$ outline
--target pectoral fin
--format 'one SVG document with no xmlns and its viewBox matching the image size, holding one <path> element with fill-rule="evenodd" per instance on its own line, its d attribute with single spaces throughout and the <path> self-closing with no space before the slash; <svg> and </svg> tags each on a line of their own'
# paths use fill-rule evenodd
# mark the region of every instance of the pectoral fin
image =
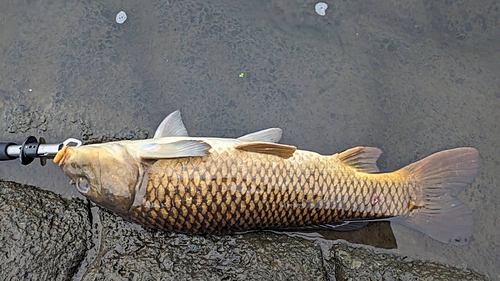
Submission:
<svg viewBox="0 0 500 281">
<path fill-rule="evenodd" d="M 143 159 L 160 159 L 171 158 L 188 157 L 203 156 L 207 156 L 211 147 L 210 145 L 202 141 L 198 140 L 183 140 L 170 143 L 152 143 L 141 146 L 138 150 L 139 157 Z"/>
<path fill-rule="evenodd" d="M 188 133 L 182 121 L 181 115 L 179 110 L 177 110 L 168 115 L 161 123 L 158 127 L 154 134 L 153 138 L 171 137 L 178 136 L 188 136 Z"/>
<path fill-rule="evenodd" d="M 270 128 L 268 129 L 262 130 L 257 132 L 251 133 L 238 138 L 238 140 L 244 141 L 247 142 L 267 142 L 278 143 L 282 136 L 282 130 L 279 128 Z"/>
<path fill-rule="evenodd" d="M 268 154 L 278 156 L 286 159 L 292 157 L 293 153 L 296 151 L 296 147 L 294 146 L 279 144 L 264 142 L 252 142 L 250 143 L 244 144 L 236 146 L 236 150 L 237 149 L 249 152 Z"/>
<path fill-rule="evenodd" d="M 337 156 L 341 162 L 354 168 L 360 172 L 370 173 L 374 173 L 379 172 L 379 168 L 377 167 L 376 162 L 381 154 L 382 152 L 379 148 L 373 147 L 355 147 L 337 154 Z"/>
</svg>

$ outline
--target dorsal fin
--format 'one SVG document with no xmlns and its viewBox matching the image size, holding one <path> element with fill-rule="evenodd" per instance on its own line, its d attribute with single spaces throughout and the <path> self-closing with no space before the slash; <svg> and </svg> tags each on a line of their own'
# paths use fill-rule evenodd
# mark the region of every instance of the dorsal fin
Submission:
<svg viewBox="0 0 500 281">
<path fill-rule="evenodd" d="M 337 156 L 341 162 L 354 168 L 359 172 L 374 173 L 379 172 L 376 162 L 381 154 L 382 152 L 379 148 L 373 147 L 355 147 L 337 154 Z"/>
<path fill-rule="evenodd" d="M 342 221 L 334 222 L 327 224 L 304 226 L 285 228 L 283 230 L 290 231 L 297 230 L 295 231 L 306 230 L 323 230 L 346 231 L 350 231 L 357 230 L 364 227 L 368 225 L 369 221 L 365 221 L 359 220 L 357 221 Z M 372 220 L 375 221 L 377 220 Z"/>
<path fill-rule="evenodd" d="M 143 159 L 158 159 L 173 158 L 188 157 L 203 156 L 207 156 L 211 147 L 210 145 L 200 140 L 182 140 L 178 141 L 169 143 L 152 143 L 146 144 L 138 148 L 138 155 Z"/>
<path fill-rule="evenodd" d="M 188 136 L 188 133 L 182 121 L 181 115 L 178 109 L 167 116 L 160 124 L 154 134 L 153 138 L 171 137 L 178 136 Z"/>
<path fill-rule="evenodd" d="M 282 129 L 278 128 L 268 128 L 270 129 L 261 130 L 253 133 L 247 134 L 243 136 L 237 139 L 243 141 L 248 142 L 267 142 L 278 143 L 282 136 Z"/>
<path fill-rule="evenodd" d="M 236 150 L 237 149 L 249 152 L 268 154 L 278 156 L 286 159 L 292 157 L 293 153 L 296 151 L 296 147 L 294 146 L 264 142 L 252 142 L 236 146 Z"/>
</svg>

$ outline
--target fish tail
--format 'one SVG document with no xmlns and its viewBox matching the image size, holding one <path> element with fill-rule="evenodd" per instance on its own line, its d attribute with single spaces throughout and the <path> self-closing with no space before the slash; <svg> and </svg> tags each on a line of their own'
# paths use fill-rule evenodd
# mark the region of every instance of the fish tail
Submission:
<svg viewBox="0 0 500 281">
<path fill-rule="evenodd" d="M 472 183 L 477 173 L 480 164 L 478 151 L 474 148 L 465 147 L 441 151 L 405 167 L 399 171 L 407 175 L 412 183 L 411 199 L 408 207 L 410 211 L 409 215 L 394 219 L 394 221 L 424 233 L 441 242 L 459 245 L 467 244 L 472 234 L 473 222 L 471 209 L 456 197 L 468 184 Z"/>
</svg>

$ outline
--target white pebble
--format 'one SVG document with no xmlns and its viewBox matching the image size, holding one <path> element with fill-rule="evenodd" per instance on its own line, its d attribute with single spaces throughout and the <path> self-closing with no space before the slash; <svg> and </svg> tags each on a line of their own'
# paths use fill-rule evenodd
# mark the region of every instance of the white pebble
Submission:
<svg viewBox="0 0 500 281">
<path fill-rule="evenodd" d="M 316 13 L 320 15 L 321 16 L 325 16 L 326 12 L 326 10 L 328 7 L 328 5 L 327 4 L 323 2 L 320 2 L 315 5 L 315 9 Z"/>
<path fill-rule="evenodd" d="M 124 11 L 120 11 L 116 16 L 116 22 L 119 24 L 121 24 L 125 22 L 127 18 L 127 16 L 125 12 Z"/>
</svg>

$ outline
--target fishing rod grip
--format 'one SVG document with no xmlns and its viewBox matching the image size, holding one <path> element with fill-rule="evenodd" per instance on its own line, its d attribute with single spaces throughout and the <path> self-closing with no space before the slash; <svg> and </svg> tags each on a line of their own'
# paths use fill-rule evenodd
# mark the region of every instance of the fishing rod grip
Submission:
<svg viewBox="0 0 500 281">
<path fill-rule="evenodd" d="M 73 138 L 69 138 L 62 143 L 50 144 L 46 144 L 44 138 L 40 137 L 39 141 L 35 136 L 29 136 L 20 145 L 13 142 L 8 142 L 0 141 L 0 161 L 17 159 L 18 158 L 23 165 L 30 164 L 36 158 L 40 158 L 42 166 L 45 164 L 47 158 L 53 158 L 63 146 L 67 145 L 76 147 L 82 145 L 81 141 Z"/>
<path fill-rule="evenodd" d="M 37 157 L 39 157 L 37 153 L 38 148 L 40 144 L 37 139 L 33 136 L 28 136 L 21 145 L 11 142 L 0 142 L 0 161 L 16 159 L 19 158 L 21 164 L 25 165 L 29 164 Z"/>
<path fill-rule="evenodd" d="M 0 142 L 0 161 L 11 160 L 18 158 L 19 157 L 14 156 L 10 156 L 7 152 L 7 148 L 12 145 L 16 145 L 16 143 L 12 142 Z"/>
</svg>

